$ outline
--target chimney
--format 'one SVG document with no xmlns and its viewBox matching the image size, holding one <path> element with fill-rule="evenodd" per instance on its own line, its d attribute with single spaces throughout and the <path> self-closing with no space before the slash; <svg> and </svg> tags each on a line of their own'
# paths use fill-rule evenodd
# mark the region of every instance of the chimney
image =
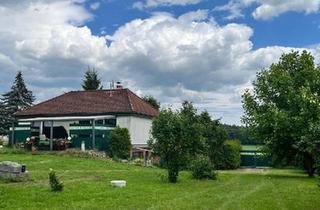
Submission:
<svg viewBox="0 0 320 210">
<path fill-rule="evenodd" d="M 116 89 L 123 89 L 123 86 L 121 82 L 119 81 L 117 82 L 116 83 Z"/>
</svg>

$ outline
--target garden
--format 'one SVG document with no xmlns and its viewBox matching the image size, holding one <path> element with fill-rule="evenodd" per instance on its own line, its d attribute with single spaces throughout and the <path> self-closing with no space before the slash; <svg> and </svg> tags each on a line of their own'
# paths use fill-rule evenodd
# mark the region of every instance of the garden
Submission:
<svg viewBox="0 0 320 210">
<path fill-rule="evenodd" d="M 180 109 L 162 108 L 157 116 L 153 118 L 147 150 L 153 153 L 149 164 L 145 164 L 150 160 L 133 159 L 129 129 L 117 127 L 110 132 L 108 147 L 101 156 L 95 151 L 81 151 L 76 149 L 63 151 L 50 152 L 16 149 L 16 145 L 0 146 L 0 162 L 11 161 L 21 163 L 21 172 L 27 170 L 29 175 L 22 179 L 0 178 L 0 208 L 7 209 L 238 209 L 320 209 L 320 185 L 319 181 L 320 167 L 320 122 L 320 89 L 320 70 L 314 63 L 313 57 L 307 52 L 292 52 L 281 57 L 278 63 L 258 73 L 252 91 L 246 90 L 243 95 L 243 107 L 245 112 L 242 119 L 250 136 L 247 141 L 254 139 L 260 144 L 242 146 L 239 140 L 230 138 L 220 120 L 213 119 L 207 111 L 199 112 L 190 101 L 183 102 Z M 242 162 L 246 161 L 243 155 L 250 157 L 254 162 L 254 166 L 258 166 L 262 162 L 257 158 L 264 156 L 273 168 L 239 168 Z M 125 181 L 125 188 L 116 188 L 109 184 L 116 180 Z M 13 168 L 20 166 L 11 162 Z"/>
<path fill-rule="evenodd" d="M 23 182 L 8 182 L 4 180 L 0 180 L 0 209 L 86 209 L 90 210 L 99 209 L 234 209 L 238 210 L 245 209 L 298 209 L 319 209 L 320 203 L 320 189 L 317 185 L 317 179 L 308 177 L 303 171 L 295 169 L 267 169 L 254 171 L 234 170 L 218 171 L 218 176 L 216 180 L 196 180 L 189 171 L 182 171 L 179 176 L 179 182 L 171 184 L 163 178 L 166 173 L 163 169 L 137 166 L 133 164 L 117 162 L 109 159 L 78 157 L 58 153 L 32 152 L 21 152 L 21 154 L 13 154 L 18 152 L 9 151 L 0 153 L 0 161 L 10 160 L 26 164 L 31 178 Z M 49 183 L 48 176 L 51 169 L 55 170 L 58 178 L 65 185 L 62 192 L 52 192 Z M 116 179 L 124 179 L 128 182 L 126 188 L 115 188 L 110 185 L 110 181 Z"/>
</svg>

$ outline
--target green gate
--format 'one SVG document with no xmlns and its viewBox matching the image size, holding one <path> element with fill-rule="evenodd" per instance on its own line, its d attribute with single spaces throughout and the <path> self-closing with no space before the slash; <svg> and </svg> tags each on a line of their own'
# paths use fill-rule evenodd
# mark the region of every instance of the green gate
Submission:
<svg viewBox="0 0 320 210">
<path fill-rule="evenodd" d="M 81 147 L 81 143 L 84 142 L 85 144 L 85 148 L 91 150 L 89 149 L 93 149 L 93 129 L 92 125 L 73 124 L 71 125 L 70 126 L 70 135 L 72 139 L 72 146 L 76 148 L 80 148 Z M 107 151 L 108 149 L 108 140 L 110 131 L 113 129 L 104 125 L 98 125 L 96 126 L 95 127 L 95 149 L 97 149 L 101 151 Z"/>
<path fill-rule="evenodd" d="M 241 156 L 241 166 L 260 167 L 268 167 L 272 165 L 270 156 L 262 152 L 261 151 L 261 146 L 257 145 L 242 145 Z"/>
<path fill-rule="evenodd" d="M 13 135 L 13 131 L 12 127 L 10 127 L 9 134 L 9 145 L 11 145 L 13 141 L 13 145 L 14 144 L 25 143 L 27 138 L 31 138 L 33 136 L 39 136 L 39 128 L 35 127 L 31 127 L 30 125 L 17 125 L 14 130 L 14 139 L 12 139 Z"/>
</svg>

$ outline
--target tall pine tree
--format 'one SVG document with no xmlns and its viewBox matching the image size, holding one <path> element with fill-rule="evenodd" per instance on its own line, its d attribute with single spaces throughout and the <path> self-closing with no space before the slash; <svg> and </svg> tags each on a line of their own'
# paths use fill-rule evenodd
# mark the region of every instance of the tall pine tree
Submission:
<svg viewBox="0 0 320 210">
<path fill-rule="evenodd" d="M 86 70 L 84 77 L 86 78 L 83 81 L 82 88 L 85 90 L 96 90 L 101 89 L 104 87 L 101 85 L 101 81 L 99 77 L 98 79 L 98 74 L 96 70 L 94 68 L 90 69 L 90 66 L 87 71 Z"/>
<path fill-rule="evenodd" d="M 5 130 L 6 124 L 6 120 L 7 116 L 6 115 L 6 111 L 4 103 L 0 98 L 0 135 L 6 134 L 6 128 Z"/>
<path fill-rule="evenodd" d="M 30 90 L 28 90 L 25 84 L 21 71 L 19 71 L 16 76 L 13 84 L 9 92 L 3 94 L 3 98 L 1 104 L 2 108 L 0 113 L 2 120 L 1 130 L 7 131 L 10 126 L 13 121 L 14 123 L 14 118 L 13 114 L 19 110 L 23 110 L 31 106 L 34 102 L 35 98 Z"/>
</svg>

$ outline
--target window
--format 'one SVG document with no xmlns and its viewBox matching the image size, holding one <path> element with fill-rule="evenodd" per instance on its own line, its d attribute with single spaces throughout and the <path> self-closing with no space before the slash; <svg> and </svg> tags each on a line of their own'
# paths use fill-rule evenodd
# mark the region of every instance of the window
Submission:
<svg viewBox="0 0 320 210">
<path fill-rule="evenodd" d="M 116 119 L 106 119 L 105 121 L 105 125 L 109 127 L 116 127 Z"/>
<path fill-rule="evenodd" d="M 98 120 L 94 123 L 97 124 L 101 125 L 105 123 L 104 122 L 103 120 Z"/>
<path fill-rule="evenodd" d="M 80 123 L 78 124 L 83 125 L 90 125 L 91 124 L 90 120 L 82 120 L 78 122 Z"/>
</svg>

